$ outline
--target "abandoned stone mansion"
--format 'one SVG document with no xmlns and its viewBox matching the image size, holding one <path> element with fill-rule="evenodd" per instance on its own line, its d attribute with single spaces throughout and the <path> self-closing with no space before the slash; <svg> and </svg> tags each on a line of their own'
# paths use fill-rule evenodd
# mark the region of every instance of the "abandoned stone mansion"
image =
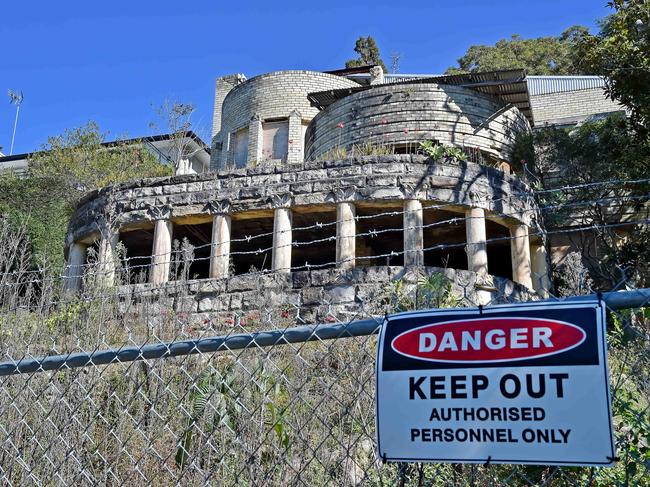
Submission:
<svg viewBox="0 0 650 487">
<path fill-rule="evenodd" d="M 321 321 L 333 306 L 341 316 L 354 316 L 361 302 L 368 302 L 391 280 L 444 271 L 464 298 L 475 305 L 546 296 L 551 291 L 549 268 L 552 250 L 524 167 L 511 156 L 518 136 L 544 124 L 571 125 L 597 114 L 618 111 L 619 107 L 603 96 L 603 80 L 593 76 L 527 77 L 522 70 L 442 76 L 384 74 L 380 67 L 372 66 L 330 72 L 278 71 L 246 79 L 242 74 L 217 78 L 209 170 L 202 173 L 135 181 L 86 194 L 70 223 L 66 245 L 66 287 L 71 291 L 83 290 L 87 265 L 100 269 L 103 284 L 118 286 L 125 291 L 175 294 L 181 286 L 191 313 L 227 313 L 257 309 L 266 304 L 296 306 L 305 322 Z"/>
</svg>

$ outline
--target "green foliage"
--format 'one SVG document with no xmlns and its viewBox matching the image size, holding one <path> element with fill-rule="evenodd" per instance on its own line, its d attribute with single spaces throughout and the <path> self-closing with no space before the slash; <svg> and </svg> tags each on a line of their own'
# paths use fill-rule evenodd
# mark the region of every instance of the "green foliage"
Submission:
<svg viewBox="0 0 650 487">
<path fill-rule="evenodd" d="M 594 256 L 588 242 L 583 243 L 585 250 L 584 257 L 597 286 L 610 288 L 622 278 L 621 269 L 625 269 L 627 279 L 639 286 L 647 285 L 650 278 L 648 263 L 650 259 L 650 231 L 646 225 L 630 226 L 622 231 L 605 226 L 622 220 L 635 221 L 641 218 L 650 188 L 648 183 L 625 184 L 618 183 L 610 185 L 598 185 L 586 186 L 567 192 L 542 192 L 542 205 L 553 205 L 553 211 L 545 212 L 547 225 L 550 229 L 564 225 L 571 221 L 598 228 L 597 245 L 600 251 Z M 529 165 L 539 177 L 544 188 L 551 188 L 557 184 L 573 186 L 610 181 L 630 181 L 646 179 L 650 171 L 650 146 L 641 141 L 623 115 L 618 114 L 599 120 L 589 121 L 573 129 L 546 128 L 536 131 L 533 136 L 534 156 Z M 595 202 L 589 205 L 582 203 L 590 201 Z"/>
<path fill-rule="evenodd" d="M 371 65 L 377 65 L 381 66 L 384 72 L 388 72 L 386 66 L 381 58 L 379 49 L 373 37 L 371 36 L 364 37 L 362 36 L 357 39 L 354 50 L 358 54 L 358 58 L 349 60 L 345 64 L 346 68 L 350 68 Z"/>
<path fill-rule="evenodd" d="M 449 145 L 439 144 L 431 140 L 424 140 L 419 143 L 419 145 L 424 154 L 436 161 L 443 159 L 453 159 L 459 161 L 463 161 L 467 160 L 467 155 L 461 148 Z"/>
<path fill-rule="evenodd" d="M 580 65 L 584 72 L 606 76 L 606 92 L 614 99 L 619 101 L 631 111 L 632 121 L 641 138 L 647 143 L 650 132 L 650 10 L 647 0 L 614 0 L 607 3 L 615 12 L 601 22 L 601 32 L 596 35 L 581 35 L 577 43 L 577 52 Z"/>
<path fill-rule="evenodd" d="M 11 172 L 1 172 L 0 177 L 0 215 L 4 215 L 15 229 L 24 227 L 28 235 L 32 253 L 33 267 L 45 265 L 52 267 L 52 271 L 58 273 L 63 268 L 63 244 L 68 222 L 73 210 L 71 202 L 57 196 L 64 191 L 57 180 L 49 177 L 37 178 L 30 177 L 22 178 Z"/>
<path fill-rule="evenodd" d="M 394 147 L 390 145 L 386 144 L 374 144 L 370 141 L 366 141 L 365 143 L 359 144 L 354 145 L 352 149 L 352 153 L 356 155 L 364 156 L 385 155 L 389 155 L 394 153 Z"/>
<path fill-rule="evenodd" d="M 169 175 L 173 168 L 161 164 L 140 144 L 118 142 L 108 147 L 101 145 L 106 138 L 93 121 L 84 126 L 67 131 L 62 135 L 49 138 L 42 152 L 33 154 L 27 177 L 22 178 L 9 171 L 0 173 L 0 215 L 5 215 L 16 226 L 25 225 L 33 249 L 34 267 L 47 263 L 59 272 L 63 265 L 63 245 L 68 222 L 80 197 L 86 192 L 108 185 L 138 178 Z"/>
<path fill-rule="evenodd" d="M 462 306 L 462 297 L 453 292 L 453 282 L 443 274 L 438 272 L 428 275 L 422 275 L 418 277 L 414 286 L 409 286 L 404 279 L 399 279 L 390 283 L 385 287 L 384 292 L 383 304 L 388 308 L 390 313 L 395 313 L 418 309 L 435 308 L 453 308 Z"/>
<path fill-rule="evenodd" d="M 61 135 L 50 137 L 42 151 L 35 154 L 30 162 L 30 176 L 36 178 L 44 178 L 56 180 L 62 190 L 57 196 L 75 202 L 83 193 L 109 185 L 144 177 L 166 176 L 172 174 L 172 168 L 161 164 L 142 144 L 118 141 L 109 146 L 102 145 L 105 141 L 105 134 L 101 133 L 97 124 L 91 121 L 85 126 L 66 131 Z"/>
<path fill-rule="evenodd" d="M 447 74 L 453 74 L 508 69 L 525 68 L 530 75 L 555 75 L 578 74 L 575 44 L 579 37 L 588 32 L 588 28 L 581 26 L 572 26 L 559 36 L 542 37 L 531 39 L 523 39 L 518 35 L 512 35 L 511 39 L 501 39 L 494 46 L 482 45 L 472 45 L 458 61 L 459 66 L 447 68 Z"/>
<path fill-rule="evenodd" d="M 242 408 L 232 396 L 235 377 L 231 369 L 227 368 L 222 375 L 212 370 L 203 371 L 196 382 L 192 384 L 188 399 L 189 405 L 189 413 L 186 427 L 179 445 L 176 450 L 175 461 L 177 467 L 182 470 L 186 466 L 192 450 L 193 432 L 204 416 L 208 414 L 206 410 L 212 415 L 211 422 L 202 425 L 201 431 L 205 434 L 225 426 L 232 430 L 236 430 L 236 419 Z"/>
<path fill-rule="evenodd" d="M 650 463 L 650 420 L 648 416 L 650 405 L 648 384 L 650 365 L 650 356 L 648 352 L 647 335 L 650 323 L 650 307 L 634 310 L 628 310 L 611 313 L 608 317 L 609 366 L 612 379 L 612 414 L 617 436 L 617 454 L 620 460 L 614 468 L 600 470 L 598 479 L 602 485 L 648 485 L 647 468 Z"/>
</svg>

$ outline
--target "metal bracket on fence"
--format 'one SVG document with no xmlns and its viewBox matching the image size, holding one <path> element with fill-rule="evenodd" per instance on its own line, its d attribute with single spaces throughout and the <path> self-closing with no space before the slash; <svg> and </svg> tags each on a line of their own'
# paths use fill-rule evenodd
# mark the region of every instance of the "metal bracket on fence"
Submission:
<svg viewBox="0 0 650 487">
<path fill-rule="evenodd" d="M 126 347 L 88 352 L 82 352 L 20 360 L 0 363 L 0 376 L 84 367 L 92 365 L 102 365 L 150 359 L 156 359 L 202 353 L 208 353 L 249 348 L 255 348 L 310 341 L 335 339 L 345 337 L 356 337 L 376 334 L 382 325 L 383 318 L 387 320 L 387 316 L 336 324 L 319 324 L 296 327 L 283 330 L 271 330 L 249 333 L 236 334 L 132 347 Z M 615 310 L 650 306 L 650 288 L 634 290 L 604 293 L 598 296 L 608 307 Z M 571 301 L 594 300 L 596 294 L 573 297 L 561 300 L 551 299 L 544 301 L 563 302 Z"/>
</svg>

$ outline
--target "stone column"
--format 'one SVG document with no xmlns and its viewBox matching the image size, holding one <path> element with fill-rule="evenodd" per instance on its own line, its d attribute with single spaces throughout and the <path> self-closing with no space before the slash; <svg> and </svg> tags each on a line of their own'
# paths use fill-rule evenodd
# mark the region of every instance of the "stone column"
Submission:
<svg viewBox="0 0 650 487">
<path fill-rule="evenodd" d="M 403 228 L 404 236 L 404 266 L 422 266 L 424 263 L 423 250 L 423 213 L 422 204 L 419 200 L 413 199 L 406 199 L 404 203 Z"/>
<path fill-rule="evenodd" d="M 337 205 L 337 220 L 336 229 L 337 233 L 336 248 L 336 260 L 338 268 L 347 269 L 355 268 L 356 246 L 356 208 L 353 202 L 339 202 Z"/>
<path fill-rule="evenodd" d="M 521 224 L 510 227 L 511 241 L 511 255 L 513 280 L 518 283 L 532 289 L 530 249 L 529 241 L 528 228 L 526 225 Z"/>
<path fill-rule="evenodd" d="M 548 257 L 545 245 L 541 244 L 542 245 L 531 245 L 531 256 L 532 278 L 533 289 L 544 298 L 549 297 L 550 283 L 548 261 Z"/>
<path fill-rule="evenodd" d="M 465 212 L 466 221 L 466 250 L 468 261 L 468 270 L 476 273 L 488 275 L 488 264 L 486 242 L 486 231 L 485 210 L 481 208 L 471 208 Z"/>
<path fill-rule="evenodd" d="M 262 120 L 260 116 L 256 114 L 252 118 L 249 125 L 248 140 L 248 145 L 247 164 L 250 166 L 262 161 L 263 141 L 263 131 Z"/>
<path fill-rule="evenodd" d="M 290 272 L 291 267 L 292 239 L 292 214 L 290 208 L 276 208 L 274 216 L 274 229 L 273 238 L 272 261 L 272 271 Z"/>
<path fill-rule="evenodd" d="M 169 281 L 169 277 L 172 246 L 172 238 L 173 224 L 168 220 L 162 219 L 155 222 L 152 256 L 152 263 L 150 277 L 150 282 L 154 285 L 160 285 Z"/>
<path fill-rule="evenodd" d="M 115 232 L 106 233 L 108 234 L 102 236 L 99 246 L 98 259 L 98 282 L 105 286 L 113 286 L 115 281 L 116 261 L 117 256 L 116 251 L 117 245 L 119 241 L 119 234 Z"/>
<path fill-rule="evenodd" d="M 87 246 L 86 244 L 75 242 L 69 248 L 64 277 L 64 291 L 67 293 L 76 293 L 82 290 L 82 279 L 86 262 Z"/>
<path fill-rule="evenodd" d="M 227 213 L 231 207 L 228 201 L 222 201 L 217 204 L 211 204 L 213 216 L 213 221 L 209 278 L 225 278 L 229 277 L 230 246 L 231 240 L 231 216 Z"/>
<path fill-rule="evenodd" d="M 301 163 L 304 158 L 304 142 L 302 122 L 302 118 L 301 113 L 297 110 L 292 110 L 289 116 L 288 127 L 288 145 L 287 162 L 290 164 L 294 164 Z"/>
</svg>

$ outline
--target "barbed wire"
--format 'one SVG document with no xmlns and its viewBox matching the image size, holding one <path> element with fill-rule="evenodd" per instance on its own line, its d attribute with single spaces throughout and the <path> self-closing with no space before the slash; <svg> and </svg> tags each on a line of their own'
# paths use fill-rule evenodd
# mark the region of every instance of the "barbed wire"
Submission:
<svg viewBox="0 0 650 487">
<path fill-rule="evenodd" d="M 508 213 L 491 211 L 487 218 L 507 218 L 515 216 L 521 216 L 529 212 L 535 213 L 571 207 L 590 206 L 624 199 L 628 201 L 639 201 L 649 197 L 645 195 L 614 198 L 602 198 L 543 206 L 539 208 L 532 208 L 517 210 Z M 372 215 L 358 215 L 354 217 L 354 221 L 360 221 L 389 216 L 401 216 L 412 212 L 408 210 L 393 210 L 376 213 Z M 293 228 L 287 232 L 320 229 L 353 220 L 351 218 L 322 223 L 318 222 L 311 225 Z M 286 231 L 268 232 L 255 235 L 231 239 L 230 243 L 250 243 L 252 240 L 271 237 L 276 233 L 282 233 Z M 459 203 L 448 203 L 423 205 L 422 211 L 435 210 L 452 207 L 457 208 Z M 159 255 L 124 257 L 120 260 L 127 263 L 131 260 L 140 260 L 144 258 L 150 258 L 167 255 L 166 252 Z M 267 252 L 273 248 L 269 247 L 252 251 L 240 251 L 240 255 L 256 255 Z M 455 224 L 472 219 L 475 217 L 460 216 L 446 221 L 451 224 Z M 194 250 L 199 250 L 212 247 L 216 244 L 212 242 L 193 246 Z M 504 196 L 481 202 L 481 204 L 492 202 L 503 201 Z M 576 188 L 578 186 L 566 186 L 557 190 L 567 190 Z M 368 232 L 376 234 L 390 230 L 375 230 Z M 27 271 L 39 276 L 42 272 L 37 270 Z M 85 268 L 92 264 L 82 264 L 76 268 Z M 609 184 L 618 183 L 618 181 L 609 181 L 601 184 Z M 423 227 L 436 226 L 437 222 Z M 319 241 L 325 241 L 333 239 L 329 237 Z M 637 180 L 629 183 L 634 183 L 647 180 Z M 625 205 L 622 201 L 619 205 Z"/>
</svg>

